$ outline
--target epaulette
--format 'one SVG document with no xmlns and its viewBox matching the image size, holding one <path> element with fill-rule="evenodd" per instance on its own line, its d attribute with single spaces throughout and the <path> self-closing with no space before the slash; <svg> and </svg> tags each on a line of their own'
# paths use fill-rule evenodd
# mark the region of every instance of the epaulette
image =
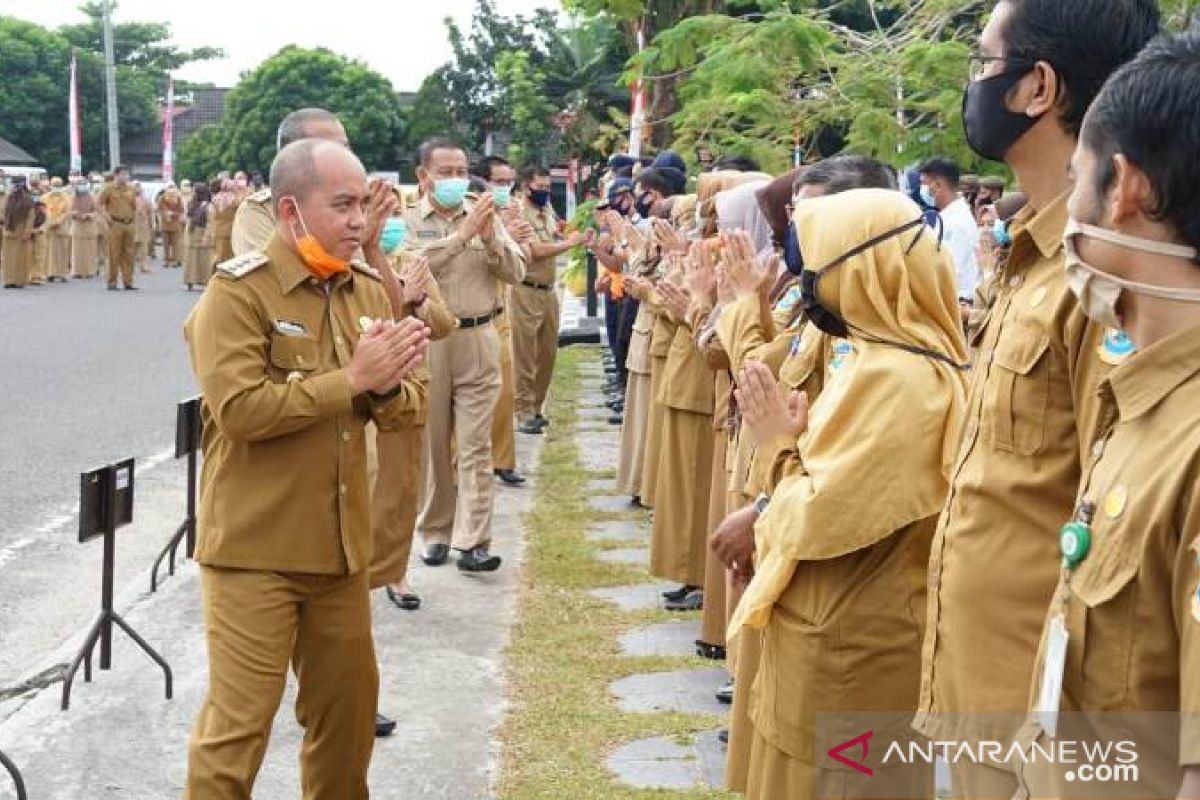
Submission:
<svg viewBox="0 0 1200 800">
<path fill-rule="evenodd" d="M 217 271 L 232 279 L 239 279 L 260 267 L 269 263 L 269 257 L 259 251 L 252 251 L 225 261 L 217 266 Z"/>
<path fill-rule="evenodd" d="M 378 281 L 382 280 L 378 271 L 366 263 L 357 259 L 352 259 L 350 263 L 351 268 Z"/>
<path fill-rule="evenodd" d="M 252 193 L 247 197 L 247 201 L 259 204 L 264 204 L 270 202 L 272 196 L 270 187 L 266 187 L 264 188 Z"/>
</svg>

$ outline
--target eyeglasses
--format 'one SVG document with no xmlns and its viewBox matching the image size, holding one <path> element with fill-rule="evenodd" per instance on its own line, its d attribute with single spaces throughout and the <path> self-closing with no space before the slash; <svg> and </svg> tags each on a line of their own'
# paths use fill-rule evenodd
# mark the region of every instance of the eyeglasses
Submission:
<svg viewBox="0 0 1200 800">
<path fill-rule="evenodd" d="M 989 76 L 984 74 L 988 69 L 989 65 L 994 62 L 1002 62 L 1017 68 L 1024 67 L 1032 68 L 1036 64 L 1036 60 L 1028 58 L 1011 56 L 986 56 L 975 54 L 969 58 L 969 76 L 971 81 L 977 81 Z"/>
</svg>

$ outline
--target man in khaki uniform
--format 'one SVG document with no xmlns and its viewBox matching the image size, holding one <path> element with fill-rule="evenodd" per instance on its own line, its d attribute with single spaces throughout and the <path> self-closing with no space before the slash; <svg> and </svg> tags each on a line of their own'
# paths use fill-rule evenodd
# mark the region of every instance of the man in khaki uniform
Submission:
<svg viewBox="0 0 1200 800">
<path fill-rule="evenodd" d="M 371 631 L 368 580 L 372 546 L 363 430 L 369 420 L 388 430 L 419 404 L 425 388 L 413 373 L 423 357 L 428 331 L 417 319 L 393 323 L 390 302 L 373 269 L 350 260 L 362 242 L 367 187 L 365 169 L 346 147 L 310 139 L 288 146 L 276 158 L 270 173 L 279 224 L 265 250 L 223 263 L 185 326 L 192 362 L 204 399 L 204 470 L 198 545 L 210 666 L 209 689 L 189 747 L 188 799 L 249 798 L 291 663 L 299 682 L 297 718 L 307 731 L 301 758 L 304 798 L 366 799 L 378 681 Z"/>
<path fill-rule="evenodd" d="M 174 183 L 170 182 L 159 197 L 157 205 L 157 211 L 159 222 L 159 228 L 162 234 L 164 249 L 164 267 L 168 268 L 181 266 L 181 260 L 179 252 L 179 245 L 185 211 L 182 196 L 176 188 Z"/>
<path fill-rule="evenodd" d="M 1031 797 L 1200 797 L 1200 510 L 1200 427 L 1190 423 L 1200 400 L 1200 240 L 1194 209 L 1200 200 L 1200 174 L 1193 156 L 1200 145 L 1200 112 L 1194 96 L 1200 81 L 1200 34 L 1193 32 L 1155 41 L 1108 81 L 1087 116 L 1072 164 L 1076 177 L 1067 242 L 1069 274 L 1091 279 L 1086 289 L 1075 283 L 1085 314 L 1103 326 L 1119 325 L 1121 332 L 1105 340 L 1106 349 L 1137 349 L 1124 364 L 1114 369 L 1100 387 L 1100 439 L 1084 470 L 1075 516 L 1059 533 L 1061 576 L 1047 618 L 1036 670 L 1032 673 L 1031 716 L 1021 735 L 1022 744 L 1052 749 L 1055 742 L 1131 743 L 1121 755 L 1088 759 L 1091 774 L 1076 762 L 1019 764 L 1023 787 Z M 1105 782 L 1103 768 L 1133 767 Z"/>
<path fill-rule="evenodd" d="M 1060 0 L 1001 0 L 981 37 L 982 61 L 967 92 L 965 115 L 968 141 L 980 155 L 1011 165 L 1031 202 L 1010 224 L 1013 241 L 1010 257 L 998 279 L 999 290 L 977 343 L 962 444 L 953 470 L 950 491 L 931 550 L 928 617 L 916 728 L 931 739 L 1010 742 L 1022 720 L 1044 616 L 1060 570 L 1055 532 L 1071 514 L 1082 460 L 1093 449 L 1098 384 L 1112 362 L 1098 351 L 1106 331 L 1087 320 L 1067 285 L 1062 244 L 1070 182 L 1066 167 L 1075 146 L 1077 126 L 1105 76 L 1134 56 L 1159 28 L 1156 4 L 1142 0 L 1082 0 L 1071 8 L 1072 25 L 1063 26 Z M 1010 798 L 1017 781 L 1006 763 L 973 764 L 960 761 L 952 766 L 956 798 Z M 1118 13 L 1125 23 L 1114 27 L 1110 21 Z M 1023 53 L 1024 59 L 1005 59 L 1006 53 Z"/>
<path fill-rule="evenodd" d="M 538 240 L 531 245 L 532 256 L 524 280 L 511 292 L 515 386 L 515 406 L 520 433 L 541 434 L 548 423 L 543 413 L 543 408 L 552 377 L 557 351 L 559 320 L 559 303 L 555 290 L 557 257 L 584 242 L 583 234 L 576 233 L 566 238 L 559 236 L 558 219 L 550 202 L 550 172 L 541 166 L 530 166 L 522 174 L 522 215 L 534 230 Z"/>
<path fill-rule="evenodd" d="M 108 290 L 117 291 L 117 272 L 119 267 L 124 290 L 137 290 L 133 283 L 133 267 L 137 190 L 130 184 L 128 170 L 123 166 L 118 166 L 113 173 L 113 179 L 100 194 L 98 204 L 106 220 L 108 231 Z"/>
<path fill-rule="evenodd" d="M 475 201 L 467 201 L 468 167 L 466 152 L 447 139 L 433 139 L 421 145 L 418 175 L 424 194 L 417 206 L 406 214 L 407 247 L 425 255 L 451 312 L 458 318 L 458 327 L 449 337 L 430 346 L 429 461 L 424 504 L 418 525 L 425 543 L 424 561 L 433 566 L 446 563 L 451 545 L 463 552 L 458 564 L 463 571 L 491 571 L 499 568 L 500 558 L 490 553 L 493 488 L 491 430 L 500 384 L 500 343 L 493 325 L 499 301 L 497 279 L 514 285 L 525 276 L 525 259 L 498 219 L 491 193 Z M 457 459 L 457 482 L 453 470 L 452 437 Z"/>
<path fill-rule="evenodd" d="M 231 243 L 235 255 L 246 253 L 261 247 L 261 243 L 270 237 L 275 227 L 271 188 L 267 187 L 249 194 L 239 206 L 234 219 Z M 307 138 L 321 139 L 341 144 L 346 147 L 350 146 L 344 127 L 332 112 L 317 108 L 306 108 L 289 113 L 281 122 L 277 132 L 277 149 L 282 149 L 293 142 Z"/>
</svg>

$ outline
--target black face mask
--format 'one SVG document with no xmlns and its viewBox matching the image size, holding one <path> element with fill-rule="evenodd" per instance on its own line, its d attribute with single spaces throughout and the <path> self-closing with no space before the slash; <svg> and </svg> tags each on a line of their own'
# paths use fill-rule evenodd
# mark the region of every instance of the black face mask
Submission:
<svg viewBox="0 0 1200 800">
<path fill-rule="evenodd" d="M 1009 111 L 1006 105 L 1007 95 L 1018 82 L 1032 70 L 1028 67 L 1021 67 L 987 78 L 974 81 L 968 84 L 963 96 L 962 116 L 967 140 L 972 150 L 982 157 L 994 161 L 1002 162 L 1010 148 L 1038 122 L 1039 118 Z"/>
<path fill-rule="evenodd" d="M 801 276 L 804 268 L 803 254 L 800 248 L 797 234 L 794 223 L 789 223 L 783 246 L 783 257 L 786 268 L 792 275 Z"/>
<path fill-rule="evenodd" d="M 654 202 L 653 197 L 646 193 L 637 198 L 635 205 L 635 210 L 641 218 L 646 219 L 650 217 L 652 206 Z"/>
<path fill-rule="evenodd" d="M 960 364 L 944 354 L 899 342 L 878 338 L 850 324 L 841 316 L 821 303 L 818 292 L 819 281 L 822 276 L 856 256 L 894 237 L 900 236 L 915 228 L 919 231 L 905 252 L 910 252 L 926 229 L 923 216 L 899 227 L 879 235 L 857 246 L 817 271 L 805 270 L 801 276 L 801 305 L 809 321 L 820 331 L 836 338 L 848 338 L 852 326 L 867 341 L 890 346 L 912 353 L 940 360 L 957 369 L 968 369 L 970 364 Z"/>
</svg>

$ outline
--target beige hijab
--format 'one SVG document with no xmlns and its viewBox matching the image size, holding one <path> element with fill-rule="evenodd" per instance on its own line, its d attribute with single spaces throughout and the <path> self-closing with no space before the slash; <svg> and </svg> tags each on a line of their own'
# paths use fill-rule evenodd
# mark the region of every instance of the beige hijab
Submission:
<svg viewBox="0 0 1200 800">
<path fill-rule="evenodd" d="M 942 361 L 871 340 L 882 339 L 938 352 L 961 364 L 966 357 L 951 264 L 929 229 L 922 225 L 861 252 L 822 276 L 817 290 L 821 303 L 853 324 L 849 338 L 854 351 L 844 357 L 811 409 L 809 429 L 798 441 L 803 471 L 781 483 L 756 527 L 757 569 L 731 624 L 732 633 L 742 626 L 764 627 L 775 604 L 792 579 L 797 562 L 833 559 L 869 547 L 911 524 L 939 512 L 944 502 L 966 403 L 966 373 Z M 807 268 L 815 271 L 869 240 L 919 218 L 919 208 L 898 192 L 868 188 L 802 202 L 793 214 Z"/>
</svg>

